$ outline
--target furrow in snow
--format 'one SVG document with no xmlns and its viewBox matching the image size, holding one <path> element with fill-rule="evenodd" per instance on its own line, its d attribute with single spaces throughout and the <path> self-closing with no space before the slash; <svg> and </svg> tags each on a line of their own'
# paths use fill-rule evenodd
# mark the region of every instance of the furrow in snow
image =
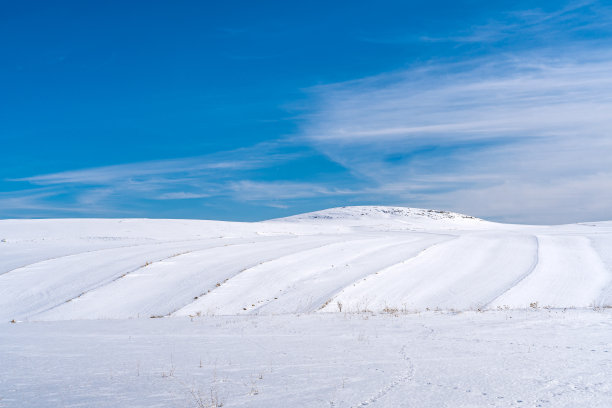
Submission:
<svg viewBox="0 0 612 408">
<path fill-rule="evenodd" d="M 67 303 L 76 301 L 80 298 L 100 289 L 112 284 L 120 279 L 127 278 L 130 274 L 135 273 L 160 262 L 166 261 L 169 259 L 188 254 L 194 252 L 193 250 L 189 250 L 184 252 L 174 254 L 161 259 L 146 263 L 130 271 L 128 271 L 119 276 L 118 276 L 107 282 L 103 282 L 98 285 L 89 288 L 83 292 L 76 296 L 65 301 L 60 304 L 52 306 L 34 315 L 30 316 L 30 318 L 47 314 L 53 314 L 54 309 L 60 308 Z M 199 250 L 198 252 L 203 250 Z"/>
<path fill-rule="evenodd" d="M 294 312 L 305 313 L 318 311 L 327 304 L 337 308 L 332 302 L 334 295 L 351 283 L 373 273 L 381 268 L 401 262 L 435 243 L 444 241 L 452 237 L 445 235 L 432 235 L 414 234 L 409 240 L 407 236 L 400 242 L 396 239 L 390 240 L 379 246 L 373 245 L 364 250 L 350 254 L 351 258 L 343 261 L 334 257 L 334 264 L 330 267 L 323 267 L 319 269 L 312 268 L 308 274 L 303 275 L 286 287 L 278 298 L 273 301 L 264 302 L 254 310 L 258 313 L 289 313 Z"/>
<path fill-rule="evenodd" d="M 480 308 L 488 300 L 508 286 L 524 273 L 533 262 L 534 245 L 529 236 L 513 234 L 495 234 L 479 233 L 460 236 L 456 239 L 435 245 L 405 262 L 386 269 L 345 289 L 337 298 L 348 311 L 394 309 L 423 309 L 427 308 L 460 309 Z"/>
<path fill-rule="evenodd" d="M 397 267 L 405 263 L 440 244 L 452 239 L 456 239 L 458 237 L 449 235 L 444 238 L 441 234 L 438 239 L 424 240 L 417 245 L 413 246 L 412 251 L 403 251 L 402 256 L 387 264 L 379 262 L 375 263 L 368 273 L 346 282 L 342 287 L 338 288 L 332 293 L 330 293 L 326 302 L 318 307 L 317 310 L 328 312 L 342 311 L 343 305 L 342 301 L 338 300 L 343 298 L 342 294 L 350 289 L 376 275 L 382 274 L 386 271 Z M 406 249 L 403 244 L 402 249 Z"/>
<path fill-rule="evenodd" d="M 534 258 L 532 263 L 526 271 L 525 273 L 520 276 L 513 282 L 509 286 L 502 289 L 501 293 L 494 295 L 494 297 L 483 305 L 484 308 L 488 308 L 499 298 L 504 294 L 521 283 L 525 279 L 533 273 L 539 262 L 539 241 L 537 236 L 533 236 L 535 244 L 535 251 L 533 252 Z"/>
<path fill-rule="evenodd" d="M 532 273 L 492 303 L 491 306 L 507 305 L 511 307 L 528 307 L 532 305 L 562 307 L 587 307 L 595 304 L 603 289 L 609 283 L 609 273 L 598 254 L 591 245 L 589 239 L 583 236 L 563 235 L 539 235 L 539 262 Z"/>
<path fill-rule="evenodd" d="M 94 318 L 119 318 L 145 316 L 164 316 L 192 302 L 195 298 L 214 289 L 225 281 L 246 268 L 256 265 L 283 254 L 328 244 L 342 239 L 332 235 L 324 237 L 298 237 L 278 239 L 267 239 L 253 242 L 207 248 L 174 257 L 155 263 L 107 284 L 57 308 L 34 317 L 38 320 L 48 320 Z"/>
<path fill-rule="evenodd" d="M 161 245 L 198 242 L 203 242 L 210 241 L 207 239 L 188 240 L 178 240 L 154 242 L 146 242 L 136 243 L 129 245 L 120 245 L 108 247 L 84 250 L 77 250 L 75 253 L 74 249 L 63 249 L 59 254 L 52 256 L 47 255 L 42 257 L 33 255 L 29 257 L 28 261 L 24 263 L 6 270 L 0 270 L 0 275 L 7 274 L 13 272 L 18 272 L 25 268 L 34 266 L 39 263 L 57 260 L 68 257 L 72 257 L 101 252 L 116 249 L 132 248 L 144 246 Z M 89 244 L 86 242 L 80 242 L 81 246 Z M 2 255 L 6 257 L 10 255 Z M 216 238 L 217 240 L 222 238 Z"/>
<path fill-rule="evenodd" d="M 157 261 L 181 252 L 221 245 L 219 241 L 206 241 L 204 242 L 184 242 L 148 245 L 135 248 L 116 248 L 40 262 L 0 276 L 0 319 L 23 319 L 65 302 L 92 288 L 101 286 L 126 273 L 132 271 L 149 262 Z M 226 244 L 249 241 L 253 238 L 239 238 L 234 240 L 227 240 Z"/>
<path fill-rule="evenodd" d="M 595 306 L 602 307 L 612 307 L 612 235 L 597 235 L 590 237 L 591 245 L 598 255 L 606 267 L 607 273 L 607 283 L 604 285 L 602 290 L 595 302 Z"/>
<path fill-rule="evenodd" d="M 381 255 L 389 255 L 391 259 L 403 256 L 412 249 L 410 245 L 428 245 L 420 242 L 425 239 L 430 241 L 436 238 L 415 234 L 410 237 L 404 237 L 404 245 L 398 245 L 398 239 L 382 238 L 369 238 L 338 243 L 324 247 L 287 255 L 270 262 L 252 268 L 241 273 L 210 294 L 176 313 L 182 315 L 208 311 L 220 314 L 247 313 L 253 312 L 280 313 L 308 312 L 315 309 L 328 299 L 328 295 L 336 291 L 348 281 L 369 272 L 374 265 L 383 262 L 392 262 L 392 260 L 382 260 Z M 392 247 L 395 251 L 384 252 Z"/>
</svg>

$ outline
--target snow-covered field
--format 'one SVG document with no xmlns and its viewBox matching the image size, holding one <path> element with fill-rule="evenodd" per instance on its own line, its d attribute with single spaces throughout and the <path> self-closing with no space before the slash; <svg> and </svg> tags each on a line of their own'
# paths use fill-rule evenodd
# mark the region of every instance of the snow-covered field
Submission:
<svg viewBox="0 0 612 408">
<path fill-rule="evenodd" d="M 454 213 L 391 207 L 346 207 L 258 223 L 236 223 L 212 221 L 120 219 L 0 220 L 0 406 L 15 407 L 114 406 L 208 406 L 215 399 L 227 406 L 388 406 L 565 406 L 612 407 L 612 308 L 612 221 L 554 226 L 529 226 L 497 224 Z"/>
<path fill-rule="evenodd" d="M 258 316 L 222 316 L 190 318 L 44 322 L 4 325 L 0 332 L 0 405 L 7 407 L 199 407 L 196 399 L 199 392 L 204 407 L 215 399 L 225 407 L 354 407 L 366 405 L 376 407 L 602 407 L 612 407 L 612 312 L 569 310 L 557 310 L 444 313 L 428 312 L 406 315 L 324 314 Z"/>
</svg>

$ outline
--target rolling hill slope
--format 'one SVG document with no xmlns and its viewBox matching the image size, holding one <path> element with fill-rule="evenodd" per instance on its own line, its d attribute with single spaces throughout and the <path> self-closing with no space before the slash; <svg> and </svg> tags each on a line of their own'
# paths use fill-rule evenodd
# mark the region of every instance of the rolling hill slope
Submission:
<svg viewBox="0 0 612 408">
<path fill-rule="evenodd" d="M 59 320 L 121 318 L 207 314 L 261 314 L 381 310 L 524 308 L 532 304 L 554 307 L 587 307 L 612 305 L 612 222 L 546 226 L 504 225 L 450 212 L 394 207 L 344 207 L 256 223 L 185 220 L 112 219 L 0 220 L 0 320 Z"/>
</svg>

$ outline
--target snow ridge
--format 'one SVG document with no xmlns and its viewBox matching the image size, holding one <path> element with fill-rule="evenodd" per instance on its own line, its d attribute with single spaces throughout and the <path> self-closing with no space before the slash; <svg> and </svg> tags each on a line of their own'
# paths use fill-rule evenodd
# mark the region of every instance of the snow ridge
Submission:
<svg viewBox="0 0 612 408">
<path fill-rule="evenodd" d="M 480 219 L 472 216 L 454 212 L 439 210 L 426 209 L 407 207 L 379 206 L 346 206 L 302 214 L 281 219 L 282 220 L 333 220 L 352 219 L 401 218 L 420 218 L 434 220 L 465 220 L 484 221 Z"/>
</svg>

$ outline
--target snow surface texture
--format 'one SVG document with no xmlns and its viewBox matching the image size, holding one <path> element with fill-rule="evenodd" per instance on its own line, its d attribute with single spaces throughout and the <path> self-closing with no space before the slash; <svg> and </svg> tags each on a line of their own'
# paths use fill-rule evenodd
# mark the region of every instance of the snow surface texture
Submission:
<svg viewBox="0 0 612 408">
<path fill-rule="evenodd" d="M 604 307 L 612 305 L 612 222 L 606 222 L 551 226 L 527 226 L 498 224 L 455 213 L 396 207 L 343 207 L 258 223 L 236 223 L 211 221 L 126 219 L 0 220 L 0 320 L 30 321 L 174 316 L 384 311 L 465 310 L 541 307 Z"/>
<path fill-rule="evenodd" d="M 612 406 L 612 310 L 527 310 L 452 313 L 432 311 L 405 315 L 335 314 L 215 316 L 188 318 L 63 321 L 0 324 L 0 404 L 3 408 L 78 407 L 99 408 L 136 407 L 184 408 L 195 407 L 297 407 L 301 408 L 412 407 L 491 407 L 608 408 Z"/>
</svg>

